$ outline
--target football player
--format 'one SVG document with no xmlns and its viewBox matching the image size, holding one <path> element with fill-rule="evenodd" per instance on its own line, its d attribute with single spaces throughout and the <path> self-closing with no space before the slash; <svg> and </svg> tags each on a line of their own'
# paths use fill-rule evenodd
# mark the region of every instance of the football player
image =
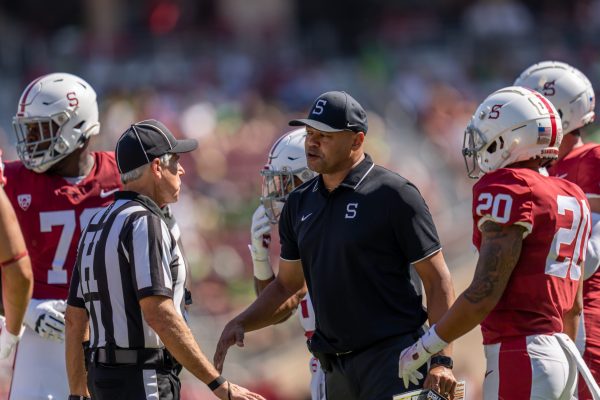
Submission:
<svg viewBox="0 0 600 400">
<path fill-rule="evenodd" d="M 561 115 L 564 137 L 559 149 L 558 159 L 548 170 L 550 175 L 568 180 L 576 184 L 583 190 L 590 204 L 592 231 L 588 244 L 584 270 L 583 301 L 584 309 L 577 337 L 577 344 L 596 381 L 600 381 L 600 275 L 597 271 L 600 263 L 600 180 L 598 176 L 600 168 L 600 145 L 593 143 L 583 144 L 580 129 L 594 121 L 595 97 L 593 87 L 585 75 L 575 68 L 565 63 L 553 61 L 545 61 L 531 66 L 525 70 L 514 84 L 533 88 L 549 99 Z M 591 395 L 586 385 L 581 380 L 578 387 L 579 399 L 592 399 Z"/>
<path fill-rule="evenodd" d="M 64 332 L 64 315 L 71 273 L 75 261 L 77 244 L 82 230 L 97 211 L 113 201 L 113 194 L 122 187 L 113 152 L 91 152 L 88 148 L 91 137 L 99 133 L 98 109 L 95 90 L 83 79 L 67 73 L 54 73 L 37 78 L 26 87 L 20 98 L 13 124 L 17 139 L 17 150 L 20 161 L 8 162 L 5 169 L 6 183 L 5 190 L 16 212 L 31 259 L 34 277 L 33 297 L 25 315 L 26 329 L 16 355 L 11 385 L 10 400 L 65 399 L 69 396 L 65 367 Z"/>
<path fill-rule="evenodd" d="M 0 267 L 2 279 L 2 303 L 5 316 L 0 316 L 0 359 L 7 358 L 22 336 L 24 329 L 22 325 L 24 315 L 31 297 L 33 284 L 33 277 L 30 261 L 21 230 L 16 218 L 15 212 L 3 189 L 0 187 Z M 3 171 L 3 164 L 0 159 L 0 186 L 4 183 Z"/>
<path fill-rule="evenodd" d="M 253 263 L 255 287 L 258 295 L 275 278 L 269 259 L 269 249 L 271 241 L 271 226 L 278 223 L 280 214 L 288 194 L 301 184 L 315 176 L 314 172 L 307 168 L 304 144 L 307 131 L 303 128 L 289 132 L 278 139 L 273 145 L 269 153 L 267 163 L 260 173 L 263 179 L 261 203 L 253 214 L 251 230 L 251 245 L 249 245 Z M 311 373 L 311 400 L 325 400 L 325 376 L 318 360 L 312 356 L 309 366 Z M 310 297 L 308 292 L 298 306 L 298 315 L 307 339 L 311 337 L 315 329 L 315 316 Z M 291 314 L 282 316 L 282 320 L 286 320 Z"/>
<path fill-rule="evenodd" d="M 589 204 L 582 190 L 571 182 L 539 173 L 539 168 L 557 157 L 562 137 L 562 127 L 559 113 L 546 98 L 534 90 L 514 86 L 495 91 L 479 106 L 465 132 L 463 152 L 470 177 L 481 177 L 473 188 L 473 241 L 480 253 L 472 282 L 443 317 L 411 347 L 402 352 L 400 359 L 400 374 L 406 383 L 419 378 L 418 367 L 451 342 L 481 323 L 487 366 L 484 383 L 484 399 L 571 399 L 577 382 L 577 370 L 570 355 L 566 354 L 560 343 L 570 340 L 563 333 L 563 321 L 576 303 L 591 224 Z"/>
</svg>

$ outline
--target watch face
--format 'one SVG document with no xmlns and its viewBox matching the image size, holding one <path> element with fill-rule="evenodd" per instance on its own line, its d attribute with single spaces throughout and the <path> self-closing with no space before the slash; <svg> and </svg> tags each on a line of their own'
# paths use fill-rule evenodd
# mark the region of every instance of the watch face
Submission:
<svg viewBox="0 0 600 400">
<path fill-rule="evenodd" d="M 451 369 L 453 368 L 453 362 L 452 358 L 445 356 L 435 356 L 431 358 L 431 364 L 434 365 L 440 365 L 448 368 Z"/>
</svg>

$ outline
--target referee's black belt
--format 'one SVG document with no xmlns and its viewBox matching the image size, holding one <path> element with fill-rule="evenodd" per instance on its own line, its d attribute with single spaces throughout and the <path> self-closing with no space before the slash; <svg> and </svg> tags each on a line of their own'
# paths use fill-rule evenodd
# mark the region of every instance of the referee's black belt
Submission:
<svg viewBox="0 0 600 400">
<path fill-rule="evenodd" d="M 128 349 L 101 347 L 88 350 L 86 356 L 87 361 L 96 365 L 114 366 L 133 365 L 152 368 L 172 368 L 176 367 L 178 363 L 166 349 Z"/>
</svg>

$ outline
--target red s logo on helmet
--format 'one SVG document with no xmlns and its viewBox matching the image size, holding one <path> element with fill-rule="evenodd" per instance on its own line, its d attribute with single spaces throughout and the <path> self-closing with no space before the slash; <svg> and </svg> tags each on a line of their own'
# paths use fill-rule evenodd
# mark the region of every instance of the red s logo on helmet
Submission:
<svg viewBox="0 0 600 400">
<path fill-rule="evenodd" d="M 77 97 L 75 92 L 68 92 L 66 97 L 69 101 L 69 106 L 73 107 L 77 107 L 79 105 L 79 101 Z"/>
</svg>

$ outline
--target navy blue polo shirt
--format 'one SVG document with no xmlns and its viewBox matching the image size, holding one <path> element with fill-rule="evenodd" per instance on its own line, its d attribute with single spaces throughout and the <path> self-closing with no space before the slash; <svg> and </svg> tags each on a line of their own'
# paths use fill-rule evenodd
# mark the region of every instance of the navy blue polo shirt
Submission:
<svg viewBox="0 0 600 400">
<path fill-rule="evenodd" d="M 410 279 L 410 264 L 425 258 L 439 250 L 441 246 L 431 215 L 424 200 L 415 186 L 399 175 L 373 163 L 367 154 L 364 160 L 351 170 L 342 183 L 330 193 L 325 187 L 320 175 L 305 183 L 289 195 L 280 219 L 281 257 L 286 260 L 301 260 L 308 288 L 315 310 L 320 351 L 343 352 L 361 349 L 389 337 L 415 332 L 428 318 L 422 304 L 422 296 L 417 293 Z"/>
</svg>

